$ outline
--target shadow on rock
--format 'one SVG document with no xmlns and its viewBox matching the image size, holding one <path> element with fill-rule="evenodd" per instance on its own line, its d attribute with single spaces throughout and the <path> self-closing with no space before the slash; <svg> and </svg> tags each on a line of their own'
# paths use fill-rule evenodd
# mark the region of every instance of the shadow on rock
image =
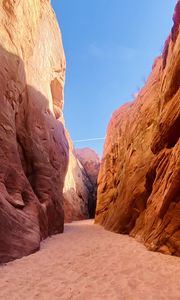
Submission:
<svg viewBox="0 0 180 300">
<path fill-rule="evenodd" d="M 69 153 L 69 146 L 65 135 L 63 121 L 61 117 L 61 107 L 58 115 L 56 102 L 56 115 L 53 111 L 53 95 L 47 99 L 42 93 L 26 83 L 26 75 L 23 61 L 17 56 L 8 52 L 0 46 L 0 157 L 0 263 L 6 262 L 29 254 L 39 249 L 40 245 L 40 241 L 50 235 L 63 232 L 64 224 L 63 199 L 63 188 L 65 176 L 67 170 Z M 60 117 L 57 120 L 55 116 Z"/>
</svg>

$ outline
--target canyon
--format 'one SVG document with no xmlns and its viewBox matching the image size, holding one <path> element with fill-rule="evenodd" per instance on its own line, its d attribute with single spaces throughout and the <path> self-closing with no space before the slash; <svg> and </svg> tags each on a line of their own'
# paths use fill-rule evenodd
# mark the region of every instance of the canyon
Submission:
<svg viewBox="0 0 180 300">
<path fill-rule="evenodd" d="M 50 236 L 64 231 L 64 223 L 92 218 L 106 229 L 117 233 L 128 234 L 143 244 L 150 250 L 180 256 L 180 140 L 180 33 L 180 1 L 177 2 L 173 19 L 174 25 L 164 47 L 162 55 L 155 60 L 151 73 L 145 85 L 134 100 L 115 111 L 109 123 L 102 161 L 92 148 L 76 149 L 66 128 L 63 114 L 64 102 L 64 88 L 66 69 L 66 62 L 60 29 L 49 0 L 35 0 L 19 1 L 1 0 L 0 20 L 0 132 L 0 264 L 31 254 L 40 249 L 40 242 Z"/>
<path fill-rule="evenodd" d="M 119 233 L 128 234 L 144 244 L 150 250 L 180 256 L 180 138 L 180 26 L 180 1 L 178 1 L 175 10 L 173 20 L 174 24 L 171 32 L 165 44 L 162 55 L 155 60 L 151 73 L 145 85 L 139 93 L 134 101 L 126 104 L 114 112 L 108 127 L 103 156 L 98 181 L 98 194 L 97 198 L 96 223 L 103 225 L 106 229 Z"/>
<path fill-rule="evenodd" d="M 125 300 L 148 299 L 180 299 L 180 259 L 180 77 L 180 0 L 176 4 L 173 20 L 173 27 L 165 43 L 162 54 L 155 61 L 150 75 L 145 85 L 138 93 L 133 101 L 125 104 L 114 112 L 108 126 L 102 160 L 92 148 L 75 148 L 64 119 L 64 91 L 66 72 L 66 61 L 60 29 L 49 0 L 0 0 L 0 7 L 0 299 L 6 300 L 25 299 L 61 299 L 65 300 L 72 299 L 119 299 Z M 96 141 L 104 138 L 95 138 Z"/>
</svg>

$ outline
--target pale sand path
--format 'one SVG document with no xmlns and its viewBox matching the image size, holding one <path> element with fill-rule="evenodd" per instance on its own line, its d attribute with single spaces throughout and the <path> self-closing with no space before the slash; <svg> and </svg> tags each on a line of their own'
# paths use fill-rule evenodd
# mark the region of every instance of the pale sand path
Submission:
<svg viewBox="0 0 180 300">
<path fill-rule="evenodd" d="M 97 225 L 93 225 L 93 222 L 89 220 L 71 223 L 65 226 L 65 233 L 48 239 L 42 243 L 41 251 L 29 256 L 0 267 L 0 300 L 29 300 L 38 299 L 47 300 L 63 299 L 92 300 L 97 299 L 122 300 L 120 299 L 141 300 L 180 299 L 180 258 L 168 256 L 147 251 L 144 246 L 127 236 L 120 235 L 109 232 Z"/>
</svg>

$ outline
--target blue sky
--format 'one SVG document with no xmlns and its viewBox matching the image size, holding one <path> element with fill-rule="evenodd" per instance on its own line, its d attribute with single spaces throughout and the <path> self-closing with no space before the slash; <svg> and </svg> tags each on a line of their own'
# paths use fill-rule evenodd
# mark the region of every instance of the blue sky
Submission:
<svg viewBox="0 0 180 300">
<path fill-rule="evenodd" d="M 77 140 L 88 139 L 105 136 L 107 126 L 113 111 L 126 102 L 133 99 L 133 94 L 137 92 L 143 85 L 150 71 L 155 57 L 161 53 L 165 40 L 169 33 L 172 25 L 172 14 L 177 0 L 137 0 L 51 0 L 54 9 L 59 22 L 62 34 L 67 63 L 66 81 L 65 90 L 65 107 L 64 111 L 66 126 L 73 140 Z M 100 155 L 102 152 L 104 140 L 86 142 L 75 143 L 75 147 L 89 147 L 94 148 Z"/>
</svg>

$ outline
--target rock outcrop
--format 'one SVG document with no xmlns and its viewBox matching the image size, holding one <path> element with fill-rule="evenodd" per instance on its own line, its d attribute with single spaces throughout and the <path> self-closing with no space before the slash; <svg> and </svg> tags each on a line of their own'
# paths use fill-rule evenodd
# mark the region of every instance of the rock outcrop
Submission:
<svg viewBox="0 0 180 300">
<path fill-rule="evenodd" d="M 81 149 L 76 149 L 76 151 L 75 152 L 78 159 L 81 163 L 84 168 L 87 175 L 90 181 L 92 188 L 90 189 L 89 202 L 88 209 L 90 218 L 93 218 L 95 215 L 96 206 L 97 192 L 97 180 L 99 172 L 100 166 L 100 158 L 97 153 L 93 150 L 89 148 L 83 148 Z"/>
<path fill-rule="evenodd" d="M 99 167 L 100 163 L 98 155 L 93 150 L 89 149 L 86 150 L 82 149 L 74 150 L 73 145 L 68 133 L 66 133 L 69 144 L 69 162 L 68 169 L 65 180 L 64 189 L 64 204 L 65 222 L 69 222 L 73 221 L 86 219 L 94 217 L 95 213 L 96 199 L 96 184 Z M 81 156 L 77 154 L 81 152 Z"/>
<path fill-rule="evenodd" d="M 69 160 L 68 169 L 65 180 L 64 189 L 63 188 L 64 196 L 64 204 L 65 222 L 69 222 L 73 221 L 86 219 L 89 218 L 89 213 L 88 209 L 90 192 L 93 188 L 91 183 L 83 167 L 77 158 L 74 149 L 71 139 L 67 131 L 66 133 L 67 139 L 69 143 Z"/>
<path fill-rule="evenodd" d="M 96 215 L 96 223 L 102 224 L 106 229 L 121 233 L 129 234 L 146 245 L 148 249 L 168 254 L 180 255 L 180 138 L 180 26 L 180 1 L 178 1 L 173 19 L 174 23 L 171 34 L 165 44 L 163 55 L 155 60 L 152 72 L 145 86 L 140 92 L 135 101 L 128 103 L 116 111 L 113 115 L 108 128 L 103 157 L 98 182 L 98 201 Z"/>
<path fill-rule="evenodd" d="M 39 248 L 41 240 L 52 234 L 63 232 L 64 221 L 63 200 L 63 187 L 68 164 L 69 148 L 64 129 L 62 112 L 63 106 L 63 97 L 65 70 L 65 59 L 61 36 L 57 22 L 48 0 L 28 0 L 24 1 L 12 0 L 1 0 L 0 5 L 0 263 L 8 261 L 32 253 Z"/>
</svg>

